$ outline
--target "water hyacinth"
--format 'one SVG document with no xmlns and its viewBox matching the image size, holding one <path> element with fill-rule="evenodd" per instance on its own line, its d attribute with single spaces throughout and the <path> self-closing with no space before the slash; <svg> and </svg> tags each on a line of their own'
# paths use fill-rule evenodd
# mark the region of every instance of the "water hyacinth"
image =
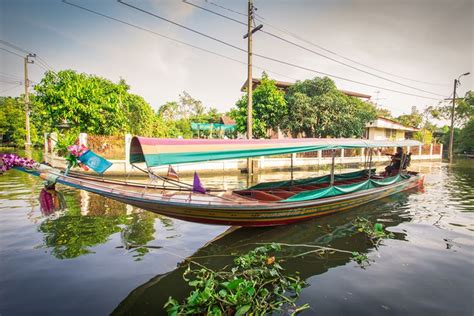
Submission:
<svg viewBox="0 0 474 316">
<path fill-rule="evenodd" d="M 29 169 L 33 168 L 35 163 L 36 163 L 34 160 L 21 157 L 15 154 L 0 154 L 0 174 L 2 174 L 10 169 L 14 167 L 21 167 Z"/>
</svg>

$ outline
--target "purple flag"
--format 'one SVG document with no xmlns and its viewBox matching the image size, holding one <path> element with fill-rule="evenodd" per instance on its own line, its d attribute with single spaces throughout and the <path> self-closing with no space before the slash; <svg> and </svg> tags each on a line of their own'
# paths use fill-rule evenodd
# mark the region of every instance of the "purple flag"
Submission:
<svg viewBox="0 0 474 316">
<path fill-rule="evenodd" d="M 193 188 L 193 192 L 198 193 L 206 194 L 206 190 L 202 184 L 200 179 L 197 173 L 197 172 L 194 173 Z"/>
</svg>

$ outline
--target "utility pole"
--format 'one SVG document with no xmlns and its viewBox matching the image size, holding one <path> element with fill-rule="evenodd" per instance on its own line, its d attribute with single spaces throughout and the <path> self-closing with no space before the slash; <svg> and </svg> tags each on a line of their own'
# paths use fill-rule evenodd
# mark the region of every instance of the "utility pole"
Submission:
<svg viewBox="0 0 474 316">
<path fill-rule="evenodd" d="M 253 137 L 252 129 L 253 125 L 252 115 L 253 107 L 253 87 L 252 64 L 252 35 L 264 26 L 261 24 L 254 28 L 252 27 L 253 19 L 253 14 L 255 9 L 253 5 L 253 0 L 248 0 L 248 32 L 243 36 L 244 40 L 246 37 L 248 41 L 248 67 L 247 90 L 248 103 L 247 106 L 247 139 L 252 139 Z"/>
<path fill-rule="evenodd" d="M 252 30 L 253 8 L 253 0 L 248 0 L 248 31 L 247 35 L 248 43 L 248 75 L 247 84 L 248 82 L 247 91 L 248 100 L 247 113 L 247 138 L 251 140 L 253 136 L 252 133 L 253 119 L 252 121 L 253 101 L 253 88 L 252 65 Z"/>
<path fill-rule="evenodd" d="M 454 133 L 454 120 L 455 112 L 456 92 L 457 87 L 460 83 L 460 79 L 462 76 L 466 76 L 470 74 L 470 72 L 468 72 L 461 75 L 456 79 L 454 79 L 454 85 L 452 103 L 451 116 L 451 120 L 450 137 L 448 155 L 450 165 L 453 161 L 453 153 Z"/>
<path fill-rule="evenodd" d="M 253 4 L 253 0 L 248 0 L 248 32 L 243 36 L 244 40 L 246 37 L 248 41 L 248 67 L 247 90 L 247 95 L 248 99 L 247 108 L 247 139 L 252 139 L 253 137 L 252 129 L 253 125 L 252 115 L 253 107 L 253 89 L 252 66 L 252 35 L 264 26 L 261 24 L 253 29 L 253 25 L 252 27 L 254 9 Z M 252 173 L 251 159 L 247 157 L 247 184 L 250 185 L 250 177 Z"/>
<path fill-rule="evenodd" d="M 458 82 L 458 80 L 454 78 L 454 86 L 452 102 L 451 117 L 450 136 L 449 147 L 448 156 L 450 165 L 453 161 L 453 151 L 454 131 L 454 122 L 455 108 L 456 94 L 456 90 Z"/>
<path fill-rule="evenodd" d="M 32 145 L 31 144 L 30 123 L 29 114 L 30 110 L 29 103 L 29 94 L 28 87 L 29 89 L 28 68 L 28 64 L 31 64 L 35 62 L 29 58 L 36 57 L 36 55 L 34 54 L 29 53 L 25 56 L 24 61 L 24 80 L 25 94 L 24 98 L 25 108 L 25 118 L 26 134 L 26 138 L 25 147 L 27 148 Z"/>
</svg>

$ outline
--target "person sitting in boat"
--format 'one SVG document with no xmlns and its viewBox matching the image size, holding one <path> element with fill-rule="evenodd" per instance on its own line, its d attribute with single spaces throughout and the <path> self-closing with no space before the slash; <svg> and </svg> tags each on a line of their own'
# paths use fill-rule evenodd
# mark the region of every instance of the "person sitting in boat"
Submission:
<svg viewBox="0 0 474 316">
<path fill-rule="evenodd" d="M 398 172 L 401 166 L 402 160 L 404 154 L 403 149 L 402 147 L 397 147 L 396 149 L 396 153 L 392 155 L 393 154 L 390 154 L 391 158 L 391 163 L 385 169 L 387 177 L 388 176 L 392 175 L 393 172 Z"/>
</svg>

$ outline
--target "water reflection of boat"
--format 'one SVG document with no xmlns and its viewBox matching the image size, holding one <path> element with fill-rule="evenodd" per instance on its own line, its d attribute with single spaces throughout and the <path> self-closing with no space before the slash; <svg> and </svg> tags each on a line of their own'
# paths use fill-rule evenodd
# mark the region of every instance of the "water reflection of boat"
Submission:
<svg viewBox="0 0 474 316">
<path fill-rule="evenodd" d="M 258 228 L 242 228 L 231 231 L 220 238 L 213 240 L 197 251 L 189 258 L 212 269 L 216 270 L 230 264 L 235 256 L 246 252 L 256 247 L 256 243 L 269 243 L 274 242 L 294 244 L 319 245 L 363 253 L 368 253 L 373 249 L 373 245 L 369 242 L 364 234 L 356 231 L 351 223 L 360 215 L 372 221 L 383 222 L 389 229 L 411 219 L 403 210 L 408 198 L 404 193 L 369 204 L 367 208 L 358 208 L 354 212 L 342 213 L 329 217 L 303 222 L 289 226 Z M 177 257 L 180 262 L 175 270 L 167 273 L 158 275 L 135 289 L 117 306 L 111 315 L 138 315 L 159 314 L 163 312 L 162 307 L 167 300 L 169 296 L 182 299 L 188 294 L 191 289 L 181 277 L 187 266 L 185 261 Z M 295 258 L 283 262 L 284 268 L 293 273 L 298 271 L 303 280 L 324 273 L 330 269 L 347 264 L 353 259 L 350 253 L 326 253 L 323 258 L 313 255 Z M 283 247 L 282 256 L 292 256 L 305 252 L 309 248 Z M 395 238 L 401 240 L 406 239 L 404 233 L 395 232 Z M 395 204 L 400 211 L 393 212 Z"/>
<path fill-rule="evenodd" d="M 400 168 L 395 173 L 386 175 L 374 175 L 371 164 L 372 150 L 376 148 L 419 145 L 418 141 L 376 141 L 357 139 L 295 139 L 273 140 L 177 140 L 134 137 L 131 144 L 131 164 L 146 163 L 146 169 L 135 166 L 167 184 L 150 186 L 72 174 L 66 175 L 52 169 L 39 167 L 44 177 L 72 187 L 88 191 L 167 216 L 189 221 L 213 224 L 245 226 L 269 226 L 289 224 L 320 216 L 342 211 L 422 185 L 423 176 L 415 172 L 408 172 Z M 254 157 L 268 155 L 289 154 L 322 150 L 329 150 L 332 154 L 332 163 L 331 174 L 322 177 L 266 183 L 262 183 L 245 190 L 208 190 L 196 185 L 191 186 L 151 173 L 153 168 L 161 165 Z M 334 171 L 336 150 L 367 148 L 369 153 L 367 168 L 357 172 L 337 175 Z M 405 154 L 400 159 L 399 167 L 405 165 Z"/>
</svg>

